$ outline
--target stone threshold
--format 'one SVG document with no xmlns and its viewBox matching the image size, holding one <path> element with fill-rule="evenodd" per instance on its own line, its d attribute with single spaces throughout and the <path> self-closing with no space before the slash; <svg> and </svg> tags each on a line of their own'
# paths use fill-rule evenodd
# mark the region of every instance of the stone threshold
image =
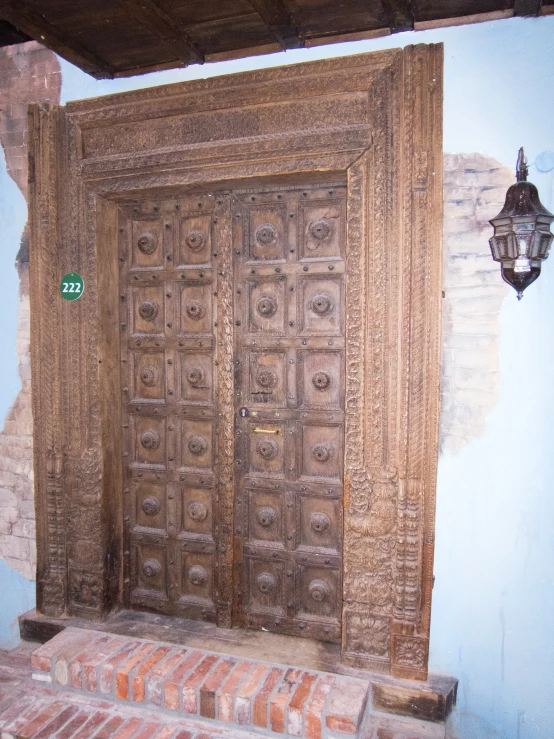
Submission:
<svg viewBox="0 0 554 739">
<path fill-rule="evenodd" d="M 84 629 L 147 640 L 154 640 L 192 649 L 204 650 L 249 660 L 263 661 L 286 666 L 292 665 L 303 670 L 319 671 L 362 679 L 371 685 L 371 711 L 420 719 L 426 722 L 445 723 L 455 703 L 458 680 L 452 677 L 431 674 L 427 681 L 399 680 L 388 675 L 352 668 L 340 662 L 340 645 L 252 630 L 221 628 L 209 623 L 123 610 L 113 614 L 101 623 L 74 617 L 53 618 L 38 614 L 33 609 L 19 617 L 21 639 L 44 643 L 68 627 Z"/>
</svg>

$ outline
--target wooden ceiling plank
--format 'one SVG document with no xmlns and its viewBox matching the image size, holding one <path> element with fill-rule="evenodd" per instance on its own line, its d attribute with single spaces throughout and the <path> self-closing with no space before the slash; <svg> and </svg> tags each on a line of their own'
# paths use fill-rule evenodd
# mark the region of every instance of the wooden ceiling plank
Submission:
<svg viewBox="0 0 554 739">
<path fill-rule="evenodd" d="M 169 15 L 152 0 L 118 0 L 119 5 L 125 8 L 138 23 L 156 35 L 176 56 L 179 60 L 186 64 L 196 63 L 203 64 L 205 60 L 204 54 L 192 40 L 184 28 L 180 27 Z"/>
<path fill-rule="evenodd" d="M 73 39 L 69 40 L 64 39 L 59 30 L 45 18 L 37 14 L 27 6 L 23 0 L 18 0 L 14 3 L 10 0 L 0 0 L 0 18 L 6 20 L 21 31 L 49 48 L 71 63 L 98 79 L 110 79 L 114 77 L 114 69 L 105 61 Z"/>
<path fill-rule="evenodd" d="M 411 0 L 382 0 L 384 11 L 391 34 L 401 32 L 414 30 L 414 15 Z"/>
<path fill-rule="evenodd" d="M 268 27 L 283 49 L 286 50 L 304 47 L 304 40 L 299 33 L 290 14 L 280 0 L 247 0 Z"/>
<path fill-rule="evenodd" d="M 514 16 L 535 17 L 540 15 L 541 13 L 542 0 L 514 0 L 514 4 L 513 8 Z"/>
</svg>

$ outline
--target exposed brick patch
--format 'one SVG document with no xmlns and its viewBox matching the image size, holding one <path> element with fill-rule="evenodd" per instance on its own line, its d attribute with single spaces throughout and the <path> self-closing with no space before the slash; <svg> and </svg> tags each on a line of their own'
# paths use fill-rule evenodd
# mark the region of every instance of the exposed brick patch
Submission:
<svg viewBox="0 0 554 739">
<path fill-rule="evenodd" d="M 292 668 L 287 669 L 266 663 L 206 652 L 198 649 L 190 650 L 174 647 L 149 640 L 119 637 L 106 640 L 106 635 L 92 631 L 69 628 L 33 652 L 32 661 L 37 678 L 47 675 L 53 678 L 52 687 L 64 689 L 73 674 L 82 673 L 81 690 L 89 696 L 104 696 L 130 706 L 154 707 L 163 705 L 177 716 L 218 721 L 218 725 L 234 725 L 236 731 L 258 727 L 289 736 L 323 739 L 327 727 L 335 737 L 342 735 L 357 736 L 368 698 L 369 682 L 360 679 Z M 146 724 L 140 732 L 161 739 L 166 739 L 167 730 Z M 104 728 L 98 739 L 105 739 L 113 733 L 111 728 Z M 87 668 L 97 677 L 93 680 L 87 673 Z M 135 683 L 138 688 L 137 696 L 133 695 Z M 90 660 L 88 654 L 99 649 Z M 111 703 L 104 703 L 106 711 Z"/>
</svg>

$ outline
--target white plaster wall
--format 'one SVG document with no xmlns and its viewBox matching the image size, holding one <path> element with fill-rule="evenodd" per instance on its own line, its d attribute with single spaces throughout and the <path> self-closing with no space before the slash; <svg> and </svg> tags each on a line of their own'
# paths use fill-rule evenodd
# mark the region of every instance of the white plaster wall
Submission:
<svg viewBox="0 0 554 739">
<path fill-rule="evenodd" d="M 553 687 L 554 641 L 549 633 L 554 623 L 553 567 L 554 563 L 554 496 L 551 491 L 554 465 L 550 444 L 554 407 L 554 256 L 546 263 L 539 281 L 529 288 L 520 304 L 487 260 L 486 225 L 469 237 L 470 252 L 482 256 L 487 274 L 462 311 L 450 283 L 452 263 L 462 252 L 451 240 L 445 267 L 445 315 L 458 315 L 455 328 L 445 322 L 445 348 L 455 333 L 481 335 L 465 358 L 464 379 L 453 377 L 446 383 L 451 404 L 442 414 L 437 503 L 436 578 L 432 616 L 431 669 L 459 677 L 458 706 L 449 725 L 450 736 L 460 739 L 548 739 L 554 736 L 554 692 Z M 62 60 L 62 102 L 171 82 L 406 45 L 412 43 L 445 42 L 444 151 L 454 155 L 480 153 L 513 170 L 519 146 L 524 145 L 531 164 L 542 150 L 554 150 L 554 66 L 553 61 L 554 17 L 535 19 L 515 19 L 390 37 L 154 74 L 129 80 L 95 81 Z M 544 205 L 554 209 L 554 174 L 540 174 L 532 165 L 529 178 L 538 186 Z M 478 428 L 466 428 L 464 434 L 454 433 L 450 415 L 463 405 L 479 417 Z M 491 396 L 484 407 L 480 385 L 483 355 L 487 356 L 487 369 L 494 367 L 495 380 L 488 386 Z M 480 204 L 479 220 L 483 223 L 498 212 L 493 202 Z M 491 328 L 482 331 L 482 300 L 487 301 Z M 445 364 L 455 369 L 457 357 L 445 354 Z M 0 266 L 6 269 L 11 262 L 0 251 Z"/>
</svg>

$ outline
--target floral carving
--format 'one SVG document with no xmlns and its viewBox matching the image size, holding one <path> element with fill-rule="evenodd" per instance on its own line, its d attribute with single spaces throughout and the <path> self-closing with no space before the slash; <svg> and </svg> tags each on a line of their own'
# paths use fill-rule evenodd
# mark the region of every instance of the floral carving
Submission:
<svg viewBox="0 0 554 739">
<path fill-rule="evenodd" d="M 394 644 L 394 661 L 397 664 L 420 669 L 426 667 L 427 659 L 427 645 L 425 640 L 408 637 L 396 636 Z"/>
<path fill-rule="evenodd" d="M 207 582 L 208 574 L 205 568 L 200 565 L 193 565 L 188 571 L 188 578 L 191 583 L 196 586 L 200 586 Z"/>
<path fill-rule="evenodd" d="M 141 368 L 140 373 L 140 378 L 142 383 L 147 386 L 150 387 L 155 385 L 158 379 L 158 371 L 156 367 L 149 365 Z"/>
<path fill-rule="evenodd" d="M 161 572 L 161 566 L 158 560 L 154 558 L 149 558 L 144 561 L 142 567 L 142 571 L 145 577 L 152 578 L 158 576 Z"/>
<path fill-rule="evenodd" d="M 315 388 L 320 391 L 324 391 L 328 389 L 331 382 L 331 378 L 329 374 L 323 371 L 319 371 L 314 374 L 312 378 L 312 383 Z"/>
<path fill-rule="evenodd" d="M 158 304 L 154 301 L 144 300 L 140 305 L 138 311 L 141 318 L 145 321 L 149 322 L 153 321 L 156 317 L 158 313 Z"/>
<path fill-rule="evenodd" d="M 318 602 L 322 602 L 328 599 L 331 591 L 329 584 L 322 580 L 318 579 L 314 579 L 309 583 L 308 590 L 309 594 L 314 601 Z"/>
<path fill-rule="evenodd" d="M 277 583 L 276 579 L 274 575 L 268 572 L 262 572 L 256 579 L 256 584 L 260 592 L 264 594 L 268 594 L 273 593 L 276 589 Z"/>
<path fill-rule="evenodd" d="M 277 238 L 277 234 L 276 230 L 273 225 L 269 224 L 263 224 L 256 229 L 255 236 L 257 243 L 262 246 L 268 246 L 274 243 Z"/>
<path fill-rule="evenodd" d="M 207 241 L 206 236 L 202 230 L 198 229 L 192 229 L 187 235 L 185 239 L 185 243 L 190 250 L 195 253 L 201 251 L 204 247 Z"/>
<path fill-rule="evenodd" d="M 146 255 L 150 255 L 156 251 L 157 247 L 157 239 L 153 234 L 149 232 L 144 232 L 138 239 L 137 244 L 139 249 L 142 253 Z"/>
<path fill-rule="evenodd" d="M 331 311 L 332 305 L 332 300 L 330 296 L 325 293 L 314 296 L 310 303 L 310 307 L 312 311 L 318 315 L 322 316 L 327 314 Z"/>
<path fill-rule="evenodd" d="M 331 523 L 329 516 L 322 512 L 315 512 L 310 515 L 310 526 L 313 531 L 318 534 L 322 534 L 329 530 Z"/>
<path fill-rule="evenodd" d="M 318 462 L 323 463 L 329 461 L 333 453 L 333 448 L 331 445 L 324 443 L 319 443 L 314 445 L 312 449 L 312 455 L 314 459 Z"/>
<path fill-rule="evenodd" d="M 206 453 L 207 449 L 207 442 L 202 436 L 198 435 L 193 435 L 189 438 L 187 446 L 189 451 L 194 455 L 200 456 Z"/>
<path fill-rule="evenodd" d="M 194 320 L 199 320 L 204 317 L 205 313 L 205 306 L 201 301 L 197 300 L 191 300 L 186 307 L 186 312 L 189 317 Z"/>
<path fill-rule="evenodd" d="M 321 218 L 311 223 L 309 227 L 309 232 L 313 239 L 320 242 L 328 241 L 332 234 L 332 225 L 330 221 L 324 218 Z M 312 244 L 308 247 L 312 249 L 317 248 L 317 244 Z"/>
<path fill-rule="evenodd" d="M 188 382 L 191 386 L 196 387 L 200 386 L 203 382 L 205 377 L 204 372 L 200 367 L 195 366 L 189 368 L 186 373 L 186 378 Z"/>
<path fill-rule="evenodd" d="M 276 314 L 277 308 L 277 302 L 273 297 L 269 296 L 262 296 L 257 302 L 256 309 L 259 314 L 265 318 L 270 318 Z"/>
<path fill-rule="evenodd" d="M 277 455 L 278 451 L 278 447 L 276 442 L 271 439 L 262 439 L 257 442 L 256 447 L 256 451 L 263 459 L 268 460 L 274 459 Z"/>
<path fill-rule="evenodd" d="M 277 382 L 277 377 L 276 373 L 271 371 L 267 369 L 262 369 L 257 372 L 256 378 L 256 383 L 265 390 L 271 390 L 276 386 Z"/>
<path fill-rule="evenodd" d="M 154 496 L 148 496 L 143 499 L 142 504 L 142 509 L 146 515 L 151 516 L 156 516 L 160 512 L 161 506 L 160 500 Z"/>
<path fill-rule="evenodd" d="M 143 447 L 149 451 L 153 451 L 159 448 L 160 442 L 160 435 L 156 431 L 150 430 L 146 430 L 141 436 L 141 443 Z"/>
<path fill-rule="evenodd" d="M 277 515 L 275 509 L 270 506 L 263 506 L 258 509 L 256 515 L 256 519 L 261 526 L 265 528 L 269 528 L 275 523 Z"/>
<path fill-rule="evenodd" d="M 199 501 L 191 501 L 188 505 L 187 510 L 189 517 L 193 520 L 198 522 L 202 522 L 206 519 L 208 514 L 208 510 L 206 505 Z"/>
</svg>

